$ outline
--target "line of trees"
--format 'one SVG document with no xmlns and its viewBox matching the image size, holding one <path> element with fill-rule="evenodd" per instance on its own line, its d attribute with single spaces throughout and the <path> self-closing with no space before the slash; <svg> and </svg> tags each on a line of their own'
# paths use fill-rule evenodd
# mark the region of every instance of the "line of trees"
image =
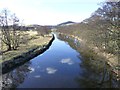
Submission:
<svg viewBox="0 0 120 90">
<path fill-rule="evenodd" d="M 51 27 L 47 26 L 40 26 L 36 28 L 36 30 L 38 33 L 38 35 L 40 35 L 44 37 L 44 35 L 49 34 L 50 34 L 51 30 Z"/>
<path fill-rule="evenodd" d="M 108 59 L 112 58 L 112 56 L 116 56 L 118 58 L 114 58 L 110 60 L 112 60 L 114 59 L 114 62 L 118 62 L 118 64 L 111 68 L 107 68 L 108 66 L 105 60 L 103 59 L 101 59 L 105 61 L 99 66 L 103 66 L 102 73 L 102 77 L 100 82 L 101 86 L 104 81 L 106 82 L 106 76 L 108 75 L 109 80 L 110 84 L 110 86 L 115 85 L 115 84 L 114 80 L 111 78 L 114 78 L 113 72 L 110 71 L 115 70 L 117 70 L 119 75 L 119 70 L 120 64 L 119 66 L 120 50 L 120 1 L 118 2 L 107 2 L 101 3 L 101 7 L 96 10 L 91 16 L 91 17 L 86 19 L 80 23 L 69 26 L 59 27 L 57 28 L 59 32 L 67 34 L 71 34 L 77 36 L 81 38 L 85 41 L 86 41 L 86 45 L 91 46 L 91 45 L 99 47 L 98 48 L 98 49 L 107 53 L 106 55 L 110 54 L 114 54 Z M 92 64 L 94 62 L 90 59 L 88 59 L 89 63 L 91 60 Z M 119 87 L 119 81 L 118 83 L 115 87 Z M 98 61 L 99 63 L 99 59 L 95 59 Z M 98 63 L 97 65 L 96 63 L 97 67 L 99 67 Z M 84 61 L 86 61 L 85 59 Z M 114 84 L 112 84 L 113 82 Z"/>
<path fill-rule="evenodd" d="M 101 7 L 96 10 L 91 16 L 91 17 L 86 19 L 80 23 L 79 24 L 75 24 L 70 26 L 58 27 L 58 31 L 61 32 L 69 34 L 75 34 L 73 35 L 78 36 L 83 39 L 87 41 L 87 43 L 93 44 L 94 45 L 98 47 L 99 47 L 100 50 L 104 50 L 106 52 L 111 53 L 117 55 L 119 54 L 120 48 L 120 1 L 118 2 L 107 2 L 101 3 Z"/>
<path fill-rule="evenodd" d="M 2 38 L 1 39 L 3 43 L 7 46 L 7 50 L 16 50 L 20 43 L 19 44 L 20 34 L 20 30 L 19 32 L 20 28 L 18 26 L 20 22 L 20 21 L 16 16 L 15 14 L 11 14 L 7 9 L 4 9 L 0 14 L 0 29 L 2 34 Z"/>
<path fill-rule="evenodd" d="M 95 21 L 96 22 L 97 21 L 99 26 L 101 30 L 100 29 L 101 34 L 98 34 L 97 37 L 99 38 L 97 38 L 101 43 L 102 44 L 98 43 L 103 46 L 101 47 L 105 47 L 103 48 L 110 53 L 117 54 L 120 48 L 120 14 L 119 16 L 120 10 L 120 2 L 105 2 L 107 3 L 102 3 L 102 7 L 97 9 L 93 15 L 91 16 L 94 17 L 99 17 L 98 20 Z M 96 44 L 98 45 L 97 42 Z M 94 18 L 92 19 L 94 20 Z"/>
</svg>

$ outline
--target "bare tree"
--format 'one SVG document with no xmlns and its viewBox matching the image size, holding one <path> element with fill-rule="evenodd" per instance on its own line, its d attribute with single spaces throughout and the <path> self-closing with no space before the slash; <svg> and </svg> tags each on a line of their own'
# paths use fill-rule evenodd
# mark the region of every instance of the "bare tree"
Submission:
<svg viewBox="0 0 120 90">
<path fill-rule="evenodd" d="M 19 21 L 19 19 L 14 15 L 16 14 L 12 14 L 12 16 L 7 9 L 5 9 L 1 12 L 0 17 L 0 25 L 2 28 L 1 27 L 2 39 L 3 43 L 5 43 L 8 48 L 7 50 L 13 50 L 17 49 L 17 48 L 19 45 L 19 37 L 20 35 L 18 29 L 19 31 L 19 25 L 18 27 Z"/>
<path fill-rule="evenodd" d="M 15 15 L 14 13 L 11 17 L 12 25 L 12 40 L 11 38 L 12 43 L 12 47 L 14 50 L 17 49 L 17 48 L 19 45 L 20 34 L 18 30 L 20 29 L 18 25 L 19 24 L 19 20 Z"/>
<path fill-rule="evenodd" d="M 5 8 L 2 12 L 2 14 L 0 16 L 0 23 L 2 27 L 1 31 L 2 29 L 2 41 L 8 46 L 8 50 L 11 50 L 12 49 L 11 45 L 11 41 L 10 32 L 8 25 L 8 12 Z"/>
</svg>

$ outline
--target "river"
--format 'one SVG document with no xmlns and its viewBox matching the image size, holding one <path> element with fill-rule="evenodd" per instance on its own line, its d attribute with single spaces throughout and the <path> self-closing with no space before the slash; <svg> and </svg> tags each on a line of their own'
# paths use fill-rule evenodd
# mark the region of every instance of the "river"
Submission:
<svg viewBox="0 0 120 90">
<path fill-rule="evenodd" d="M 101 86 L 97 84 L 95 80 L 97 79 L 94 78 L 99 78 L 100 77 L 95 77 L 94 73 L 87 71 L 86 67 L 82 66 L 81 67 L 82 59 L 80 53 L 76 50 L 71 47 L 68 43 L 68 42 L 58 39 L 56 34 L 53 35 L 55 35 L 55 39 L 52 43 L 48 50 L 47 50 L 42 54 L 41 54 L 29 61 L 23 65 L 20 66 L 9 72 L 2 75 L 3 81 L 3 87 L 14 88 L 78 88 L 95 87 L 99 87 Z M 94 80 L 92 79 L 96 79 Z"/>
</svg>

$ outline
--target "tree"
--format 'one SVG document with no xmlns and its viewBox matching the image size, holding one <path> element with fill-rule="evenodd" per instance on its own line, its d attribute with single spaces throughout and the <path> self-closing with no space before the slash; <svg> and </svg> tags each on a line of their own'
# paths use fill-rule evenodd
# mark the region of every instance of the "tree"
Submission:
<svg viewBox="0 0 120 90">
<path fill-rule="evenodd" d="M 17 49 L 17 48 L 19 45 L 20 34 L 18 30 L 20 29 L 18 26 L 19 20 L 15 15 L 14 13 L 11 17 L 12 25 L 12 30 L 13 28 L 12 33 L 12 38 L 11 39 L 12 43 L 12 47 L 14 50 Z"/>
<path fill-rule="evenodd" d="M 103 39 L 105 40 L 101 43 L 104 44 L 105 50 L 104 48 L 105 52 L 106 52 L 114 54 L 116 56 L 118 56 L 118 59 L 114 61 L 119 62 L 119 58 L 120 46 L 120 1 L 118 2 L 108 2 L 102 3 L 102 7 L 97 10 L 94 14 L 94 15 L 99 16 L 104 20 L 105 24 L 106 25 L 102 24 L 101 24 L 104 28 L 103 27 L 104 31 L 102 31 L 102 35 L 99 35 L 101 39 Z M 111 79 L 112 72 L 111 74 L 111 70 L 109 70 L 110 74 L 109 73 L 110 77 Z M 115 67 L 111 68 L 114 69 L 114 68 Z M 104 76 L 103 79 L 104 81 Z"/>
<path fill-rule="evenodd" d="M 104 42 L 102 42 L 105 47 L 105 49 L 111 53 L 115 53 L 114 54 L 118 53 L 118 51 L 120 47 L 120 40 L 119 42 L 120 35 L 119 37 L 120 33 L 120 14 L 119 16 L 120 10 L 120 2 L 104 2 L 103 4 L 102 2 L 102 7 L 97 9 L 93 15 L 93 16 L 97 16 L 101 17 L 101 20 L 105 22 L 100 24 L 102 25 L 102 32 L 101 36 L 99 35 L 101 39 L 104 39 Z M 100 23 L 100 20 L 99 21 Z"/>
<path fill-rule="evenodd" d="M 2 27 L 1 29 L 2 31 L 2 41 L 8 46 L 8 50 L 11 50 L 11 39 L 10 41 L 11 37 L 10 39 L 10 33 L 8 25 L 8 12 L 5 8 L 5 10 L 3 10 L 1 15 L 0 16 L 0 23 Z"/>
<path fill-rule="evenodd" d="M 13 50 L 17 49 L 17 48 L 19 45 L 19 37 L 20 35 L 18 30 L 21 28 L 17 28 L 20 26 L 18 26 L 19 20 L 15 15 L 16 14 L 10 14 L 10 12 L 6 9 L 5 9 L 1 12 L 0 17 L 0 24 L 1 28 L 2 38 L 3 43 L 5 43 L 8 48 L 6 49 L 9 50 Z"/>
</svg>

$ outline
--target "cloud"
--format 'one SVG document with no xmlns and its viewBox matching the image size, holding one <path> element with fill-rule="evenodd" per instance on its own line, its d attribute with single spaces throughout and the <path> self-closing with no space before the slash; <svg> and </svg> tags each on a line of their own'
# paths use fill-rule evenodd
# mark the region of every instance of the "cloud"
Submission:
<svg viewBox="0 0 120 90">
<path fill-rule="evenodd" d="M 49 67 L 47 68 L 46 69 L 47 73 L 49 74 L 53 74 L 58 70 L 50 67 Z"/>
<path fill-rule="evenodd" d="M 30 67 L 27 68 L 30 70 L 30 73 L 34 72 L 36 70 L 34 68 Z"/>
<path fill-rule="evenodd" d="M 59 62 L 63 63 L 67 63 L 65 64 L 72 65 L 73 63 L 73 61 L 69 58 L 65 58 L 67 59 L 63 59 Z"/>
</svg>

